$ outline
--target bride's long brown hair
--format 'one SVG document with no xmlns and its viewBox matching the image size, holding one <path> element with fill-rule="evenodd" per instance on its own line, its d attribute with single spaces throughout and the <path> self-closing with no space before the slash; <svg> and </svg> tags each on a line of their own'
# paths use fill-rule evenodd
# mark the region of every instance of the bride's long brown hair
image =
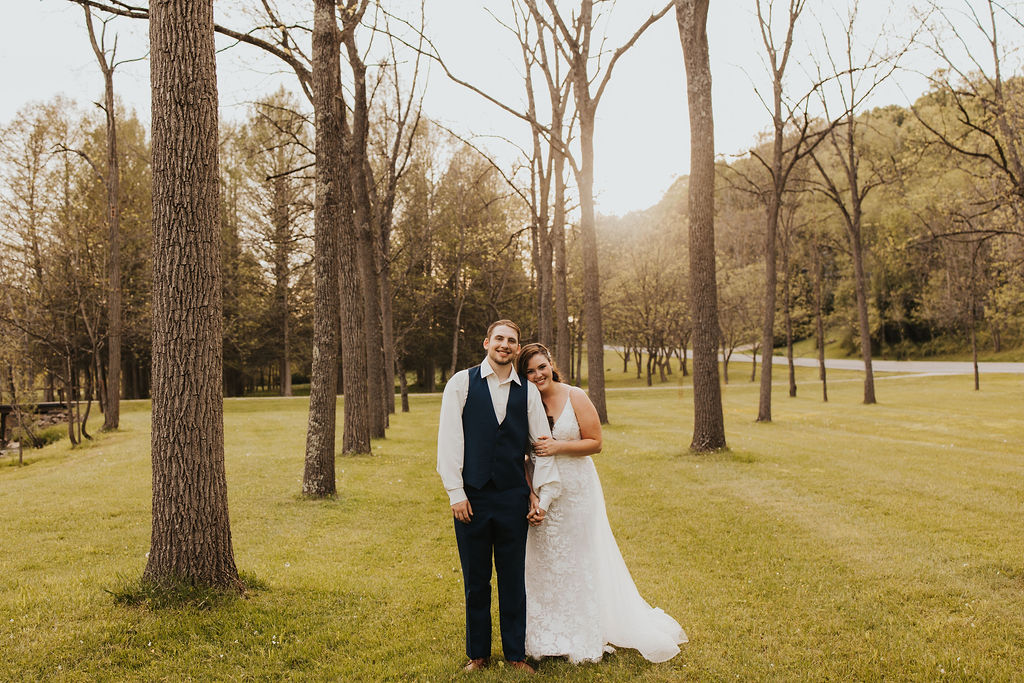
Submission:
<svg viewBox="0 0 1024 683">
<path fill-rule="evenodd" d="M 516 363 L 517 374 L 525 380 L 529 362 L 532 357 L 539 354 L 543 355 L 550 365 L 552 372 L 552 379 L 557 382 L 561 381 L 558 371 L 551 357 L 549 350 L 543 345 L 539 343 L 530 343 L 521 347 Z"/>
</svg>

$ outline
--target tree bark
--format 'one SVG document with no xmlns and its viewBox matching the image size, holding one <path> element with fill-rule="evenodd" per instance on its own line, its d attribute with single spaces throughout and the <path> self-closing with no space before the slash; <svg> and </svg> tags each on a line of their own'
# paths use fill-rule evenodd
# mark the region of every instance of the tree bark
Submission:
<svg viewBox="0 0 1024 683">
<path fill-rule="evenodd" d="M 555 364 L 561 368 L 571 368 L 571 345 L 568 318 L 568 298 L 565 220 L 566 184 L 564 174 L 565 157 L 554 151 L 554 198 L 551 235 L 553 245 L 554 267 L 553 281 L 555 308 Z"/>
<path fill-rule="evenodd" d="M 855 277 L 855 284 L 861 352 L 865 370 L 863 404 L 876 404 L 873 377 L 871 339 L 870 334 L 870 326 L 867 307 L 866 276 L 864 271 L 859 221 L 859 201 L 855 209 L 856 230 L 851 235 L 851 248 Z M 853 230 L 854 226 L 848 226 Z"/>
<path fill-rule="evenodd" d="M 580 125 L 581 167 L 577 179 L 580 195 L 580 230 L 583 267 L 583 327 L 586 339 L 588 382 L 588 394 L 596 409 L 602 425 L 608 423 L 608 417 L 605 396 L 604 365 L 604 348 L 600 292 L 600 280 L 597 250 L 596 223 L 593 191 L 594 177 L 594 158 L 593 139 L 596 108 L 590 100 L 589 95 L 580 94 L 581 89 L 588 88 L 585 67 L 576 69 L 575 88 Z"/>
<path fill-rule="evenodd" d="M 823 402 L 828 402 L 827 383 L 825 360 L 825 340 L 822 309 L 822 268 L 820 247 L 815 240 L 814 246 L 814 288 L 816 336 L 819 366 L 819 376 L 822 383 L 822 394 Z"/>
<path fill-rule="evenodd" d="M 316 497 L 332 496 L 336 493 L 335 454 L 338 329 L 340 321 L 340 291 L 338 242 L 341 223 L 340 207 L 342 187 L 337 165 L 342 156 L 342 104 L 340 98 L 340 39 L 334 13 L 334 0 L 316 0 L 314 7 L 314 30 L 312 38 L 313 66 L 312 85 L 315 127 L 314 268 L 313 342 L 309 412 L 302 491 L 304 495 Z"/>
<path fill-rule="evenodd" d="M 759 391 L 759 405 L 757 422 L 768 422 L 772 421 L 771 408 L 771 398 L 774 339 L 774 327 L 776 308 L 777 268 L 777 246 L 778 218 L 781 201 L 782 187 L 779 180 L 775 180 L 767 211 L 765 242 L 765 305 L 761 332 L 762 358 L 762 370 Z M 778 105 L 781 94 L 781 85 L 777 86 L 777 126 L 775 135 L 773 159 L 773 176 L 781 180 L 782 168 L 782 145 L 783 133 Z"/>
<path fill-rule="evenodd" d="M 150 553 L 144 576 L 149 581 L 181 580 L 195 584 L 240 587 L 231 541 L 224 462 L 222 379 L 222 320 L 220 234 L 218 219 L 218 108 L 212 0 L 154 0 L 150 6 L 150 36 L 152 103 L 153 234 L 152 393 L 153 522 Z"/>
<path fill-rule="evenodd" d="M 782 260 L 783 264 L 783 282 L 784 296 L 783 300 L 788 369 L 789 397 L 797 397 L 797 386 L 795 378 L 795 371 L 793 353 L 792 297 L 789 254 L 790 256 L 789 235 L 788 229 L 783 237 Z"/>
<path fill-rule="evenodd" d="M 714 134 L 712 110 L 712 94 L 706 23 L 709 0 L 675 0 L 677 23 L 684 54 L 690 126 L 691 162 L 688 204 L 689 222 L 691 299 L 693 307 L 693 364 L 694 430 L 690 448 L 700 453 L 726 448 L 717 354 L 719 325 L 718 321 L 716 271 L 714 239 Z"/>
<path fill-rule="evenodd" d="M 274 261 L 273 265 L 275 281 L 275 305 L 278 317 L 277 323 L 282 336 L 281 355 L 279 361 L 279 391 L 281 396 L 292 396 L 291 380 L 289 306 L 289 265 L 288 261 L 289 251 L 287 247 L 290 237 L 290 227 L 288 178 L 282 175 L 273 180 Z"/>
<path fill-rule="evenodd" d="M 350 186 L 353 197 L 354 220 L 358 237 L 356 253 L 362 280 L 366 361 L 367 412 L 371 438 L 384 438 L 388 413 L 387 401 L 385 394 L 386 375 L 384 368 L 383 316 L 381 311 L 377 239 L 371 225 L 372 206 L 370 202 L 367 169 L 367 143 L 369 119 L 366 85 L 366 69 L 355 41 L 355 30 L 366 7 L 365 3 L 345 20 L 342 37 L 354 77 L 354 94 L 352 132 L 348 153 L 349 157 Z"/>
</svg>

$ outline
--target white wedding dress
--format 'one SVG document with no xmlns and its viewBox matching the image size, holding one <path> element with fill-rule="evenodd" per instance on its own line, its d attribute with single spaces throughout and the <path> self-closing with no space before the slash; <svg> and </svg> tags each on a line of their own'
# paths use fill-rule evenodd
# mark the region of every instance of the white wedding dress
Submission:
<svg viewBox="0 0 1024 683">
<path fill-rule="evenodd" d="M 615 646 L 636 649 L 651 662 L 667 661 L 679 652 L 678 644 L 687 642 L 687 636 L 678 623 L 661 609 L 653 608 L 641 597 L 624 562 L 609 525 L 601 486 L 592 458 L 588 456 L 555 455 L 562 490 L 560 496 L 552 502 L 542 525 L 529 528 L 526 556 L 527 617 L 526 652 L 529 657 L 566 656 L 571 662 L 598 661 Z M 552 428 L 552 437 L 559 440 L 578 440 L 581 431 L 569 398 Z"/>
</svg>

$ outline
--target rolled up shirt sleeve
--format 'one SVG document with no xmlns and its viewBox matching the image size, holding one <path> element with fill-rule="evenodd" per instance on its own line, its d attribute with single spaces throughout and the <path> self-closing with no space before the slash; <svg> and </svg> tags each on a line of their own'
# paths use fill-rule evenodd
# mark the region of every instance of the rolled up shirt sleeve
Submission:
<svg viewBox="0 0 1024 683">
<path fill-rule="evenodd" d="M 558 471 L 554 457 L 536 457 L 531 452 L 530 456 L 534 464 L 533 485 L 539 497 L 539 505 L 543 510 L 548 510 L 552 501 L 559 496 L 561 489 Z M 547 417 L 539 391 L 531 382 L 527 382 L 528 399 L 527 404 L 530 441 L 535 442 L 542 436 L 551 436 Z"/>
<path fill-rule="evenodd" d="M 462 413 L 468 394 L 468 372 L 460 371 L 451 377 L 444 389 L 441 406 L 437 444 L 437 471 L 448 494 L 451 506 L 468 499 L 464 489 L 462 474 L 464 462 L 464 437 L 462 419 Z"/>
</svg>

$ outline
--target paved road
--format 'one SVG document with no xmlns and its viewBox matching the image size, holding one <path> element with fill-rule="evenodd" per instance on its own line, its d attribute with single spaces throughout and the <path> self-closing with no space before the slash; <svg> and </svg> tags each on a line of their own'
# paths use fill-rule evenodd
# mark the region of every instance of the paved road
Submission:
<svg viewBox="0 0 1024 683">
<path fill-rule="evenodd" d="M 875 359 L 872 363 L 873 371 L 882 372 L 942 375 L 973 375 L 973 366 L 972 362 L 930 361 L 900 361 Z M 1024 363 L 1006 362 L 978 362 L 979 373 L 990 374 L 998 373 L 1009 374 L 1024 374 Z M 863 361 L 851 359 L 825 359 L 826 369 L 847 370 L 864 370 Z M 814 358 L 794 358 L 794 365 L 805 367 L 818 367 L 818 360 Z M 752 357 L 735 351 L 729 362 L 750 362 Z M 775 355 L 773 359 L 773 365 L 786 365 L 787 359 L 783 356 Z"/>
</svg>

